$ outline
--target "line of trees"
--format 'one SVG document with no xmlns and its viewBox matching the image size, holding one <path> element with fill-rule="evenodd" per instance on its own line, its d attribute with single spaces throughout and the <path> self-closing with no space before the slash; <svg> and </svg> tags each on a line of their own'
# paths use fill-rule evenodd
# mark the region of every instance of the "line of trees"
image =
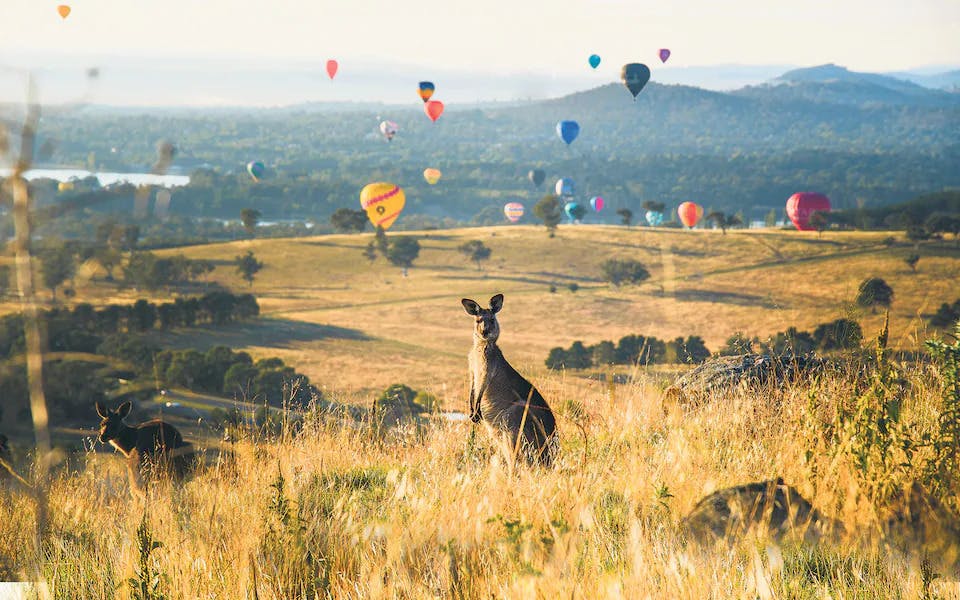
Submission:
<svg viewBox="0 0 960 600">
<path fill-rule="evenodd" d="M 588 346 L 579 341 L 573 342 L 569 348 L 556 347 L 551 349 L 545 363 L 549 369 L 581 369 L 611 365 L 645 365 L 667 363 L 701 363 L 711 355 L 700 336 L 679 337 L 669 341 L 664 341 L 652 336 L 628 335 L 621 338 L 617 343 L 607 340 Z"/>
<path fill-rule="evenodd" d="M 39 311 L 39 318 L 47 333 L 49 351 L 96 353 L 99 345 L 109 336 L 120 333 L 140 333 L 155 329 L 168 329 L 208 324 L 219 325 L 253 318 L 259 315 L 259 305 L 252 294 L 234 295 L 228 292 L 214 291 L 199 297 L 179 298 L 172 302 L 157 304 L 141 299 L 130 305 L 111 304 L 98 309 L 84 302 L 72 308 L 57 308 Z M 16 313 L 0 317 L 0 358 L 8 358 L 24 351 L 23 323 L 22 314 Z"/>
</svg>

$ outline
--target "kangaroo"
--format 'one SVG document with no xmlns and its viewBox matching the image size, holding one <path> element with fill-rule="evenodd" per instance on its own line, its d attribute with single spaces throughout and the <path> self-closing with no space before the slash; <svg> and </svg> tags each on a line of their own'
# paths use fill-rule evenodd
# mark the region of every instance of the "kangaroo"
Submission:
<svg viewBox="0 0 960 600">
<path fill-rule="evenodd" d="M 474 344 L 468 357 L 471 377 L 470 394 L 470 418 L 475 424 L 483 421 L 493 428 L 507 434 L 513 448 L 520 447 L 529 462 L 538 461 L 541 465 L 549 466 L 553 459 L 556 444 L 555 419 L 552 411 L 540 393 L 508 363 L 497 344 L 500 330 L 496 315 L 501 310 L 504 298 L 501 293 L 490 298 L 490 309 L 483 309 L 475 300 L 465 299 L 460 300 L 468 314 L 475 317 Z"/>
<path fill-rule="evenodd" d="M 128 474 L 137 488 L 143 488 L 145 478 L 151 473 L 151 467 L 157 467 L 179 478 L 183 477 L 194 458 L 193 446 L 184 440 L 179 431 L 171 425 L 158 419 L 151 420 L 134 427 L 124 424 L 123 419 L 129 415 L 132 407 L 131 402 L 127 401 L 119 405 L 116 410 L 109 410 L 101 402 L 96 402 L 96 409 L 101 418 L 99 437 L 100 442 L 109 443 L 126 457 L 128 462 Z"/>
</svg>

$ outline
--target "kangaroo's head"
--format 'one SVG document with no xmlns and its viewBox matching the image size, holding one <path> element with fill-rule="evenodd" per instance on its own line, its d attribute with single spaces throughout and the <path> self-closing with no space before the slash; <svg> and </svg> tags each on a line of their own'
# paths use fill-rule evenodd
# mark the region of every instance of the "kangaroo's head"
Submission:
<svg viewBox="0 0 960 600">
<path fill-rule="evenodd" d="M 461 301 L 467 313 L 468 314 L 475 317 L 476 322 L 474 332 L 474 336 L 478 339 L 488 342 L 496 342 L 499 336 L 500 330 L 496 315 L 502 307 L 503 303 L 503 294 L 497 294 L 490 299 L 490 309 L 481 308 L 479 304 L 473 300 L 469 299 L 462 299 Z"/>
<path fill-rule="evenodd" d="M 131 402 L 127 401 L 118 406 L 117 410 L 111 410 L 107 408 L 100 402 L 96 402 L 96 410 L 102 419 L 100 424 L 99 433 L 99 439 L 101 443 L 106 443 L 118 438 L 120 434 L 126 426 L 122 421 L 130 412 L 132 407 Z"/>
</svg>

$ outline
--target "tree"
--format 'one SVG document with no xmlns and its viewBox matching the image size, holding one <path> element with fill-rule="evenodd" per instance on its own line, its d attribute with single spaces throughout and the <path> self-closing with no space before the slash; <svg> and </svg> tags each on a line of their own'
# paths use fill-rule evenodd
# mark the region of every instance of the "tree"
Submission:
<svg viewBox="0 0 960 600">
<path fill-rule="evenodd" d="M 765 227 L 771 228 L 776 226 L 777 220 L 777 209 L 771 209 L 766 215 L 764 221 Z"/>
<path fill-rule="evenodd" d="M 239 255 L 235 257 L 235 262 L 238 272 L 244 280 L 248 282 L 248 285 L 252 286 L 256 273 L 260 271 L 264 265 L 256 259 L 254 253 L 248 250 L 245 255 Z"/>
<path fill-rule="evenodd" d="M 819 239 L 822 235 L 822 232 L 829 226 L 829 213 L 821 211 L 815 211 L 810 214 L 808 223 L 817 230 Z"/>
<path fill-rule="evenodd" d="M 621 218 L 621 224 L 628 227 L 632 224 L 633 213 L 629 209 L 623 208 L 616 211 L 616 215 L 617 213 Z"/>
<path fill-rule="evenodd" d="M 11 270 L 9 265 L 0 265 L 0 296 L 6 295 L 10 289 L 11 283 L 10 274 L 11 276 Z"/>
<path fill-rule="evenodd" d="M 820 349 L 824 351 L 859 348 L 862 338 L 862 330 L 859 323 L 850 319 L 842 318 L 829 323 L 821 324 L 814 330 L 813 337 Z"/>
<path fill-rule="evenodd" d="M 386 254 L 386 258 L 391 264 L 401 267 L 403 271 L 403 275 L 407 276 L 407 269 L 411 267 L 414 260 L 418 257 L 420 249 L 420 245 L 417 239 L 413 237 L 405 236 L 390 241 Z"/>
<path fill-rule="evenodd" d="M 638 284 L 644 281 L 650 277 L 650 273 L 640 262 L 630 259 L 619 260 L 617 259 L 607 259 L 601 266 L 603 279 L 608 282 L 618 286 L 622 284 Z"/>
<path fill-rule="evenodd" d="M 366 247 L 363 252 L 363 256 L 372 264 L 376 260 L 377 256 L 377 251 L 376 246 L 374 241 L 371 241 Z"/>
<path fill-rule="evenodd" d="M 857 296 L 855 301 L 857 305 L 866 308 L 871 308 L 875 314 L 877 306 L 889 308 L 892 302 L 894 291 L 883 279 L 875 277 L 865 279 L 860 283 Z"/>
<path fill-rule="evenodd" d="M 717 227 L 721 228 L 722 234 L 726 235 L 726 229 L 744 224 L 742 220 L 738 215 L 727 215 L 721 211 L 713 211 L 708 214 L 706 218 L 714 223 Z"/>
<path fill-rule="evenodd" d="M 671 357 L 675 362 L 685 364 L 696 364 L 704 362 L 712 354 L 707 348 L 703 339 L 698 336 L 689 336 L 685 341 L 683 337 L 678 337 L 674 340 L 666 343 L 667 356 Z"/>
<path fill-rule="evenodd" d="M 542 221 L 547 229 L 550 237 L 554 237 L 558 225 L 562 218 L 562 209 L 560 200 L 556 195 L 548 194 L 535 204 L 533 208 L 534 215 Z"/>
<path fill-rule="evenodd" d="M 733 356 L 745 354 L 750 354 L 754 352 L 753 343 L 754 341 L 741 332 L 736 332 L 726 340 L 725 344 L 717 353 L 722 356 Z"/>
<path fill-rule="evenodd" d="M 376 248 L 380 253 L 381 255 L 386 256 L 389 249 L 389 241 L 385 231 L 382 226 L 378 225 L 375 231 L 375 241 Z"/>
<path fill-rule="evenodd" d="M 114 281 L 113 269 L 122 261 L 122 256 L 118 250 L 109 246 L 100 246 L 95 253 L 95 258 L 106 272 L 105 281 Z"/>
<path fill-rule="evenodd" d="M 330 217 L 330 222 L 336 231 L 343 233 L 359 232 L 363 232 L 369 220 L 365 211 L 361 210 L 353 210 L 346 208 L 338 208 Z"/>
<path fill-rule="evenodd" d="M 657 212 L 663 212 L 665 208 L 665 203 L 648 200 L 642 203 L 642 208 L 648 211 Z"/>
<path fill-rule="evenodd" d="M 40 256 L 42 267 L 42 276 L 44 285 L 52 291 L 52 299 L 56 303 L 56 289 L 67 280 L 75 276 L 76 268 L 73 251 L 65 245 L 49 246 L 40 252 Z"/>
<path fill-rule="evenodd" d="M 255 229 L 261 217 L 261 212 L 255 209 L 245 208 L 240 211 L 240 218 L 244 228 L 251 237 L 254 235 Z"/>
<path fill-rule="evenodd" d="M 463 254 L 471 261 L 476 263 L 478 271 L 482 269 L 481 261 L 486 260 L 491 256 L 492 250 L 488 247 L 484 245 L 482 241 L 478 240 L 471 240 L 459 246 L 458 250 Z"/>
<path fill-rule="evenodd" d="M 911 271 L 915 273 L 917 264 L 919 262 L 920 258 L 919 254 L 913 253 L 915 254 L 911 254 L 904 258 L 904 261 L 911 270 Z"/>
</svg>

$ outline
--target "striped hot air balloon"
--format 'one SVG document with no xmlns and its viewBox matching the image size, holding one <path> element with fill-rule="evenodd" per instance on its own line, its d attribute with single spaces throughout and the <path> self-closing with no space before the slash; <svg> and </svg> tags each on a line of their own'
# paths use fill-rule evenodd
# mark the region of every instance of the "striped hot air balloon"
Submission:
<svg viewBox="0 0 960 600">
<path fill-rule="evenodd" d="M 524 205 L 518 202 L 511 202 L 504 205 L 504 213 L 506 217 L 510 222 L 515 223 L 521 219 L 524 213 Z"/>
<path fill-rule="evenodd" d="M 385 230 L 389 229 L 399 216 L 405 204 L 405 195 L 402 189 L 393 183 L 382 182 L 370 183 L 363 188 L 360 194 L 360 203 L 374 227 L 380 226 Z"/>
</svg>

